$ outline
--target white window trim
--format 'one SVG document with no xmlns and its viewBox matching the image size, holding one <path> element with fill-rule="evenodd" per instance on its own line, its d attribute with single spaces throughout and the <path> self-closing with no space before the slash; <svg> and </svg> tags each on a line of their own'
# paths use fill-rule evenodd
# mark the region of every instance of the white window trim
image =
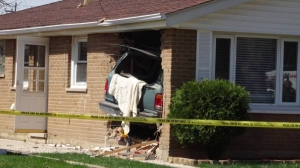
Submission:
<svg viewBox="0 0 300 168">
<path fill-rule="evenodd" d="M 231 74 L 235 73 L 235 45 L 235 40 L 234 36 L 228 35 L 215 35 L 213 38 L 213 49 L 212 54 L 213 52 L 212 65 L 212 71 L 211 69 L 212 75 L 212 79 L 215 79 L 215 75 L 216 61 L 216 38 L 220 38 L 231 39 L 230 48 L 231 46 L 230 53 L 230 65 L 234 65 L 229 67 L 230 70 L 228 71 L 230 72 L 229 76 L 229 80 L 232 82 L 236 81 L 235 80 L 234 78 L 235 74 L 233 75 Z"/>
<path fill-rule="evenodd" d="M 0 40 L 0 43 L 4 44 L 2 46 L 3 53 L 4 59 L 5 61 L 6 59 L 6 41 L 4 40 Z M 2 73 L 0 73 L 0 78 L 4 78 L 5 76 L 5 71 L 6 69 L 5 64 L 6 60 L 3 64 L 2 59 L 0 64 L 4 65 L 4 72 Z M 1 60 L 1 56 L 0 58 Z"/>
<path fill-rule="evenodd" d="M 276 65 L 277 69 L 276 70 L 276 95 L 275 102 L 274 104 L 266 104 L 250 103 L 250 108 L 249 113 L 256 113 L 277 114 L 300 114 L 300 101 L 299 97 L 300 93 L 300 77 L 298 79 L 297 77 L 296 103 L 288 103 L 282 102 L 282 92 L 281 94 L 282 88 L 279 86 L 282 86 L 283 82 L 281 79 L 283 78 L 283 73 L 281 73 L 283 70 L 283 41 L 293 41 L 298 42 L 298 54 L 297 65 L 299 65 L 297 68 L 297 76 L 300 76 L 300 42 L 300 38 L 283 38 L 276 36 L 249 35 L 232 34 L 228 35 L 220 34 L 213 34 L 212 61 L 212 65 L 211 69 L 212 75 L 212 79 L 215 79 L 215 73 L 216 55 L 215 50 L 216 52 L 216 38 L 226 38 L 231 39 L 231 43 L 230 62 L 230 74 L 229 74 L 231 82 L 235 83 L 236 61 L 236 47 L 237 37 L 264 38 L 277 39 Z"/>
<path fill-rule="evenodd" d="M 77 67 L 77 63 L 85 63 L 88 61 L 78 61 L 78 43 L 81 42 L 87 42 L 87 37 L 80 37 L 76 38 L 73 38 L 72 47 L 72 51 L 71 68 L 71 77 L 70 88 L 75 89 L 86 89 L 87 87 L 87 83 L 85 82 L 76 82 Z"/>
<path fill-rule="evenodd" d="M 15 62 L 14 65 L 15 63 L 15 68 L 14 83 L 12 87 L 10 87 L 11 92 L 12 91 L 16 91 L 16 87 L 18 79 L 17 78 L 18 61 L 18 59 L 19 59 L 17 55 L 15 56 L 16 58 Z M 23 77 L 23 91 L 25 91 L 29 89 L 29 81 L 24 81 L 24 74 Z M 33 43 L 26 43 L 26 45 L 39 45 L 47 47 L 46 46 L 45 44 Z M 26 63 L 25 61 L 24 59 L 24 63 Z M 46 72 L 46 68 L 45 66 L 45 70 Z M 23 68 L 24 70 L 24 65 Z M 47 62 L 46 64 L 48 64 Z"/>
<path fill-rule="evenodd" d="M 196 56 L 197 54 L 196 61 L 196 74 L 195 79 L 201 81 L 206 78 L 211 79 L 212 77 L 212 70 L 211 72 L 212 66 L 212 61 L 213 57 L 212 56 L 213 52 L 212 48 L 213 44 L 213 32 L 209 31 L 205 31 L 199 30 L 197 32 L 197 47 Z M 209 52 L 208 54 L 209 58 L 209 62 L 207 66 L 203 67 L 199 67 L 200 60 L 200 56 L 203 48 L 201 48 L 201 44 L 199 47 L 199 44 L 202 43 L 201 38 L 201 37 L 204 33 L 205 34 L 209 36 L 209 47 L 206 51 L 208 50 Z M 202 71 L 200 70 L 204 71 L 208 71 L 208 74 L 199 78 L 199 71 Z"/>
<path fill-rule="evenodd" d="M 297 70 L 296 75 L 297 73 L 296 86 L 296 102 L 294 103 L 282 102 L 282 92 L 281 87 L 279 89 L 279 105 L 294 106 L 299 106 L 299 88 L 299 80 L 298 75 L 300 71 L 299 70 L 299 60 L 300 56 L 299 51 L 300 43 L 300 39 L 282 38 L 280 42 L 281 42 L 280 50 L 281 48 L 280 57 L 280 71 L 279 78 L 282 79 L 283 79 L 283 66 L 284 54 L 283 52 L 284 42 L 297 42 L 298 44 L 298 53 L 297 58 L 298 56 L 297 63 Z M 280 80 L 279 86 L 283 86 L 283 80 Z"/>
</svg>

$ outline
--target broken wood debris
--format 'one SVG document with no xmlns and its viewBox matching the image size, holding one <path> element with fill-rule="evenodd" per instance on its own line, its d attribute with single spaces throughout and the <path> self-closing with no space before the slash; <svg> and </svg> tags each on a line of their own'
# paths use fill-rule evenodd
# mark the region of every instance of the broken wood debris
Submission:
<svg viewBox="0 0 300 168">
<path fill-rule="evenodd" d="M 123 151 L 137 147 L 143 146 L 144 145 L 148 145 L 156 142 L 156 140 L 152 140 L 154 141 L 150 141 L 143 143 L 137 144 L 122 148 L 114 150 L 115 151 L 108 152 L 101 155 L 99 156 L 104 156 L 109 155 Z"/>
<path fill-rule="evenodd" d="M 88 152 L 90 153 L 91 157 L 94 157 L 104 153 L 112 151 L 116 149 L 118 149 L 118 147 L 103 147 L 105 148 L 97 147 L 93 147 L 89 149 Z"/>
<path fill-rule="evenodd" d="M 126 147 L 118 149 L 112 149 L 111 151 L 107 150 L 108 151 L 104 151 L 100 154 L 95 155 L 97 156 L 93 156 L 91 157 L 108 156 L 115 157 L 126 158 L 136 160 L 153 160 L 157 157 L 155 156 L 156 152 L 157 147 L 158 149 L 159 144 L 156 140 L 152 140 L 154 141 L 150 141 L 144 142 Z M 129 149 L 134 149 L 134 148 L 136 149 L 132 152 L 123 152 Z M 121 153 L 122 151 L 123 153 Z"/>
</svg>

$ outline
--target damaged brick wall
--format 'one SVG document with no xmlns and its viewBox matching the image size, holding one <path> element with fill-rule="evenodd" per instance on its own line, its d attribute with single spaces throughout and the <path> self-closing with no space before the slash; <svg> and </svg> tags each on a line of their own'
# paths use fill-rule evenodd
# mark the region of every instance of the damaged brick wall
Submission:
<svg viewBox="0 0 300 168">
<path fill-rule="evenodd" d="M 172 29 L 168 29 L 163 31 L 162 38 L 161 42 L 162 42 L 161 48 L 162 52 L 162 67 L 164 71 L 164 108 L 163 117 L 166 117 L 169 112 L 168 106 L 170 105 L 171 101 L 171 96 L 174 91 L 182 85 L 185 81 L 195 80 L 195 76 L 196 68 L 195 69 L 196 61 L 196 39 L 197 31 L 193 30 L 184 30 Z M 160 140 L 160 147 L 162 158 L 166 161 L 168 156 L 172 156 L 174 148 L 172 147 L 177 144 L 170 135 L 170 130 L 171 128 L 169 124 L 163 124 L 162 134 Z"/>
<path fill-rule="evenodd" d="M 88 36 L 87 76 L 87 92 L 66 92 L 66 90 L 70 85 L 70 73 L 71 51 L 72 37 L 50 37 L 49 64 L 49 103 L 48 112 L 69 113 L 92 114 L 102 115 L 105 114 L 98 109 L 98 102 L 104 99 L 104 86 L 107 75 L 111 68 L 115 63 L 116 59 L 119 55 L 118 52 L 119 50 L 113 46 L 103 45 L 103 43 L 119 43 L 119 37 L 115 34 L 92 34 Z M 104 137 L 107 133 L 107 122 L 103 121 L 97 121 L 69 119 L 59 119 L 49 118 L 48 123 L 49 142 L 55 143 L 56 142 L 64 142 L 83 145 L 98 144 L 104 143 Z"/>
<path fill-rule="evenodd" d="M 15 94 L 16 94 L 14 90 L 11 90 L 14 84 L 15 74 L 15 68 L 16 44 L 16 40 L 6 40 L 5 64 L 5 76 L 0 78 L 0 94 L 1 92 L 0 101 L 0 109 L 3 110 L 10 110 L 11 105 L 15 102 Z M 12 134 L 14 131 L 14 116 L 10 115 L 1 115 L 0 120 L 0 137 L 6 137 L 6 135 Z"/>
</svg>

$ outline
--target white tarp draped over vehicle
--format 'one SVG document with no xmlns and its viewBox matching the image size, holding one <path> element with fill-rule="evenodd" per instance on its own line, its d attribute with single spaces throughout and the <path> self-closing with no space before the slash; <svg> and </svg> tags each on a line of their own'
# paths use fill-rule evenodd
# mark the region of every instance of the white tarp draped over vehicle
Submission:
<svg viewBox="0 0 300 168">
<path fill-rule="evenodd" d="M 138 107 L 137 107 L 141 97 L 142 93 L 142 89 L 145 84 L 146 86 L 146 82 L 139 80 L 135 77 L 131 76 L 127 78 L 117 74 L 115 74 L 112 78 L 109 88 L 109 94 L 113 95 L 118 102 L 118 105 L 123 114 L 124 117 L 129 117 L 131 116 L 136 117 L 138 112 Z M 129 129 L 129 122 L 124 122 L 123 120 L 122 125 L 125 134 L 128 134 L 130 130 Z"/>
</svg>

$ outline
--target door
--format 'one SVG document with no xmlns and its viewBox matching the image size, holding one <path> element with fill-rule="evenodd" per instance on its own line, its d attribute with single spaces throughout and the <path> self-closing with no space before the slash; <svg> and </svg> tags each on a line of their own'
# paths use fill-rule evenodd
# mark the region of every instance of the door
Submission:
<svg viewBox="0 0 300 168">
<path fill-rule="evenodd" d="M 17 37 L 17 59 L 16 70 L 17 74 L 16 81 L 16 110 L 20 111 L 35 112 L 47 112 L 48 98 L 48 46 L 49 40 L 45 38 L 27 37 Z M 44 117 L 20 116 L 15 116 L 15 132 L 35 133 L 42 132 L 46 132 L 47 128 L 47 119 Z"/>
</svg>

